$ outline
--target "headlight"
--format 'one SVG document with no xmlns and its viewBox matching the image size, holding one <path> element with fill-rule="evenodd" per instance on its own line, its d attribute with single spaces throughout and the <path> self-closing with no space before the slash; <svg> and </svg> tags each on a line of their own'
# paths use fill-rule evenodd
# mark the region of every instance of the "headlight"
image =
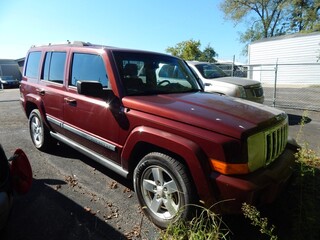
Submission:
<svg viewBox="0 0 320 240">
<path fill-rule="evenodd" d="M 242 98 L 246 98 L 246 94 L 245 90 L 242 86 L 238 86 L 236 90 L 236 92 L 235 96 L 238 97 Z"/>
<path fill-rule="evenodd" d="M 231 141 L 223 144 L 224 155 L 225 157 L 225 161 L 217 160 L 219 159 L 210 158 L 211 166 L 212 170 L 219 172 L 226 175 L 239 174 L 246 174 L 250 172 L 248 164 L 246 160 L 247 159 L 243 159 L 243 155 L 239 142 L 235 141 Z"/>
</svg>

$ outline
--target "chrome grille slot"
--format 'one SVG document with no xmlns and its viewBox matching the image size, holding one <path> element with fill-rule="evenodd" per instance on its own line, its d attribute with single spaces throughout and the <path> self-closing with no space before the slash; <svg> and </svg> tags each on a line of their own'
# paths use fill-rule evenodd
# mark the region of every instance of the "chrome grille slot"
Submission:
<svg viewBox="0 0 320 240">
<path fill-rule="evenodd" d="M 271 129 L 270 130 L 265 132 L 266 156 L 266 164 L 270 163 L 274 160 L 282 153 L 285 148 L 287 141 L 287 129 L 287 124 L 281 124 L 283 125 L 278 125 L 278 127 Z"/>
</svg>

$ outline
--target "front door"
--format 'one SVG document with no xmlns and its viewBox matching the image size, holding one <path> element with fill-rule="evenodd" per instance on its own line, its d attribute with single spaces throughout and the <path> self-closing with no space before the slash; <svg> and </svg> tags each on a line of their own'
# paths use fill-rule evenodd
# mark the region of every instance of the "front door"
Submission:
<svg viewBox="0 0 320 240">
<path fill-rule="evenodd" d="M 81 80 L 92 81 L 99 81 L 105 88 L 108 87 L 108 77 L 105 69 L 105 63 L 100 55 L 81 53 L 73 53 L 70 69 L 70 78 L 66 93 L 64 97 L 63 112 L 65 135 L 79 144 L 92 151 L 109 160 L 120 163 L 118 155 L 118 146 L 117 146 L 119 131 L 119 126 L 111 111 L 110 110 L 109 105 L 105 99 L 92 97 L 78 94 L 76 87 L 77 81 Z"/>
</svg>

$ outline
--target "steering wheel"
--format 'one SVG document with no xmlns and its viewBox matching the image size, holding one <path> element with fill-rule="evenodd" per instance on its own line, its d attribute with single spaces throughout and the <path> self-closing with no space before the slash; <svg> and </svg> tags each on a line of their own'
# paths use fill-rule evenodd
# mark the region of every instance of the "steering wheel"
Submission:
<svg viewBox="0 0 320 240">
<path fill-rule="evenodd" d="M 157 85 L 159 86 L 164 84 L 165 83 L 170 84 L 170 81 L 168 80 L 164 80 L 160 81 Z"/>
</svg>

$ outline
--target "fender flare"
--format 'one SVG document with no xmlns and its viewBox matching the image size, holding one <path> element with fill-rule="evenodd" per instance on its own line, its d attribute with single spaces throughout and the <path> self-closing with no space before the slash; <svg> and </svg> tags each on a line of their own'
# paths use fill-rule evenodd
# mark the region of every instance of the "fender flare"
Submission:
<svg viewBox="0 0 320 240">
<path fill-rule="evenodd" d="M 33 94 L 27 94 L 24 100 L 24 106 L 23 106 L 25 110 L 27 116 L 29 119 L 29 115 L 31 112 L 28 115 L 27 110 L 27 106 L 28 102 L 31 103 L 32 103 L 37 106 L 37 108 L 39 111 L 41 115 L 44 122 L 49 129 L 51 129 L 50 125 L 47 120 L 43 102 L 41 98 L 41 96 L 31 93 Z"/>
<path fill-rule="evenodd" d="M 154 145 L 172 152 L 182 157 L 185 161 L 189 170 L 195 187 L 198 193 L 200 199 L 206 203 L 210 203 L 215 202 L 215 199 L 211 199 L 214 195 L 212 184 L 208 176 L 209 176 L 211 171 L 209 162 L 207 158 L 204 153 L 198 145 L 194 142 L 181 136 L 160 130 L 149 127 L 143 126 L 139 126 L 134 129 L 128 137 L 122 151 L 121 158 L 127 160 L 123 162 L 129 161 L 131 153 L 136 145 L 140 142 L 145 142 Z M 212 197 L 207 199 L 208 196 Z"/>
</svg>

